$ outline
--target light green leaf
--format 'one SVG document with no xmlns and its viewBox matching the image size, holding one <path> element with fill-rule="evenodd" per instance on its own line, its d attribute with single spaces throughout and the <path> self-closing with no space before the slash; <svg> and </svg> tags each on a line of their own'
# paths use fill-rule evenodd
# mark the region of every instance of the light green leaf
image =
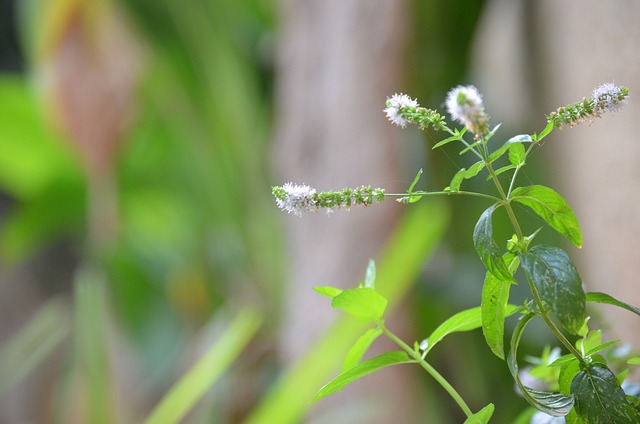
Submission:
<svg viewBox="0 0 640 424">
<path fill-rule="evenodd" d="M 545 127 L 541 133 L 534 137 L 534 142 L 537 142 L 541 140 L 549 134 L 555 127 L 553 123 L 554 122 L 549 122 L 546 127 Z"/>
<path fill-rule="evenodd" d="M 587 292 L 586 295 L 586 301 L 604 304 L 610 304 L 627 310 L 636 314 L 640 316 L 640 309 L 626 303 L 620 301 L 607 294 L 599 292 Z"/>
<path fill-rule="evenodd" d="M 574 401 L 573 396 L 568 396 L 558 393 L 545 392 L 534 390 L 526 386 L 521 382 L 518 371 L 517 358 L 517 351 L 521 337 L 527 324 L 537 315 L 530 313 L 521 317 L 514 331 L 511 341 L 511 348 L 507 357 L 507 364 L 511 373 L 523 396 L 528 403 L 545 413 L 554 416 L 566 416 L 572 408 Z"/>
<path fill-rule="evenodd" d="M 435 149 L 445 145 L 453 141 L 460 140 L 461 137 L 465 134 L 466 130 L 466 128 L 465 128 L 461 131 L 457 130 L 459 129 L 454 129 L 454 135 L 443 140 L 439 142 L 432 147 L 432 149 Z"/>
<path fill-rule="evenodd" d="M 627 360 L 627 364 L 634 365 L 640 365 L 640 357 L 634 357 Z"/>
<path fill-rule="evenodd" d="M 327 297 L 332 299 L 336 296 L 343 292 L 343 290 L 341 289 L 329 286 L 321 286 L 317 287 L 314 287 L 313 290 L 314 290 L 320 294 Z"/>
<path fill-rule="evenodd" d="M 494 204 L 484 211 L 474 228 L 473 239 L 475 249 L 486 268 L 490 272 L 499 280 L 504 281 L 511 281 L 512 277 L 502 257 L 499 253 L 499 249 L 492 236 L 492 214 L 497 206 Z"/>
<path fill-rule="evenodd" d="M 502 167 L 496 170 L 495 173 L 496 176 L 508 171 L 516 168 L 516 166 L 511 164 Z M 487 177 L 487 181 L 491 179 L 492 177 L 492 175 L 488 175 Z"/>
<path fill-rule="evenodd" d="M 531 142 L 533 141 L 532 137 L 528 134 L 521 134 L 513 137 L 508 140 L 505 144 Z"/>
<path fill-rule="evenodd" d="M 479 411 L 470 416 L 465 420 L 464 424 L 487 424 L 492 416 L 495 408 L 493 404 L 490 403 Z"/>
<path fill-rule="evenodd" d="M 478 161 L 469 168 L 466 172 L 464 177 L 465 179 L 469 179 L 474 177 L 483 169 L 484 169 L 485 165 L 484 161 Z"/>
<path fill-rule="evenodd" d="M 342 373 L 329 382 L 318 391 L 314 396 L 312 401 L 316 401 L 342 389 L 349 384 L 363 377 L 388 366 L 405 363 L 409 363 L 413 362 L 409 357 L 407 353 L 403 351 L 393 351 L 378 356 L 363 362 Z"/>
<path fill-rule="evenodd" d="M 509 160 L 514 166 L 518 166 L 523 164 L 526 158 L 525 155 L 525 150 L 524 146 L 520 143 L 512 143 L 509 148 Z"/>
<path fill-rule="evenodd" d="M 466 173 L 466 169 L 462 168 L 453 177 L 449 186 L 449 191 L 459 191 L 460 187 L 461 184 L 465 177 Z"/>
<path fill-rule="evenodd" d="M 521 203 L 528 207 L 545 221 L 553 228 L 572 242 L 578 248 L 582 247 L 582 236 L 578 221 L 574 213 L 562 196 L 550 188 L 539 185 L 528 186 L 516 188 L 512 193 L 512 200 Z"/>
<path fill-rule="evenodd" d="M 566 253 L 561 249 L 554 247 L 542 245 L 537 245 L 521 256 L 522 266 L 528 279 L 535 284 L 542 300 L 547 303 L 551 310 L 558 318 L 563 327 L 572 334 L 577 334 L 583 325 L 586 316 L 585 311 L 585 294 L 582 287 L 582 283 L 575 267 Z"/>
<path fill-rule="evenodd" d="M 613 424 L 640 423 L 640 412 L 628 403 L 625 393 L 618 382 L 614 374 L 603 364 L 595 363 L 580 371 L 571 384 L 571 391 L 575 398 L 575 409 L 578 415 L 587 423 L 600 424 Z"/>
<path fill-rule="evenodd" d="M 424 339 L 419 346 L 421 350 L 428 352 L 447 335 L 458 332 L 464 332 L 474 330 L 482 326 L 481 309 L 479 306 L 474 308 L 468 309 L 455 314 L 446 320 L 435 329 L 428 338 Z M 513 305 L 508 305 L 505 312 L 505 316 L 510 316 L 519 309 Z"/>
<path fill-rule="evenodd" d="M 359 338 L 351 349 L 346 354 L 342 367 L 341 372 L 344 372 L 357 365 L 362 359 L 362 358 L 371 345 L 383 332 L 380 328 L 374 328 L 369 330 Z"/>
<path fill-rule="evenodd" d="M 407 191 L 408 194 L 411 194 L 413 191 L 413 189 L 419 180 L 423 172 L 423 169 L 421 168 L 416 175 L 413 181 L 409 187 Z"/>
<path fill-rule="evenodd" d="M 371 288 L 358 288 L 345 290 L 333 298 L 332 302 L 332 306 L 341 310 L 363 321 L 375 321 L 380 319 L 384 313 L 387 305 L 387 299 Z"/>
</svg>

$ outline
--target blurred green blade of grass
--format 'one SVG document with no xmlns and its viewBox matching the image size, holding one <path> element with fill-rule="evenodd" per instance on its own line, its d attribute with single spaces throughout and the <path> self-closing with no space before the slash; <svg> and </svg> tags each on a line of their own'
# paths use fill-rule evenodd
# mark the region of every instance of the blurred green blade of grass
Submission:
<svg viewBox="0 0 640 424">
<path fill-rule="evenodd" d="M 190 370 L 185 373 L 169 390 L 152 411 L 146 420 L 144 424 L 163 424 L 178 423 L 189 412 L 208 390 L 239 355 L 256 333 L 262 322 L 262 316 L 254 309 L 247 307 L 240 312 L 221 337 Z"/>
<path fill-rule="evenodd" d="M 299 423 L 308 409 L 314 393 L 331 377 L 333 372 L 338 372 L 342 361 L 347 351 L 370 324 L 361 323 L 347 316 L 342 316 L 308 352 L 283 375 L 245 422 L 245 424 Z M 389 299 L 388 315 L 402 296 L 406 294 L 424 264 L 425 258 L 429 256 L 441 239 L 448 224 L 448 211 L 443 202 L 432 201 L 414 205 L 408 210 L 385 249 L 377 266 L 376 288 Z"/>
<path fill-rule="evenodd" d="M 53 298 L 45 303 L 28 322 L 23 325 L 0 350 L 0 395 L 4 394 L 9 389 L 27 375 L 53 353 L 53 352 L 70 333 L 71 329 L 70 319 L 65 302 L 60 298 Z"/>
<path fill-rule="evenodd" d="M 104 277 L 97 269 L 89 268 L 83 268 L 78 271 L 75 283 L 75 301 L 74 330 L 76 355 L 75 374 L 78 383 L 87 389 L 87 421 L 96 424 L 107 424 L 115 422 L 115 414 L 113 404 L 112 386 L 109 377 L 109 366 L 107 350 L 107 337 L 105 325 L 107 319 L 105 310 L 106 290 Z"/>
</svg>

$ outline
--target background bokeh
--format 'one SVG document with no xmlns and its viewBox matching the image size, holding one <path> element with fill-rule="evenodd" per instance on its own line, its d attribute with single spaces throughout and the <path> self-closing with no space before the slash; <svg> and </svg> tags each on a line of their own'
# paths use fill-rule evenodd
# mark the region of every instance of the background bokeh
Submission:
<svg viewBox="0 0 640 424">
<path fill-rule="evenodd" d="M 420 167 L 425 169 L 421 187 L 440 190 L 466 161 L 453 146 L 431 154 L 439 134 L 394 128 L 383 115 L 385 97 L 402 90 L 429 107 L 441 108 L 448 89 L 459 84 L 477 84 L 495 123 L 504 122 L 500 137 L 543 129 L 545 113 L 589 95 L 593 87 L 610 80 L 629 86 L 633 95 L 627 110 L 592 125 L 554 133 L 523 174 L 523 181 L 556 186 L 575 208 L 585 234 L 585 251 L 571 250 L 587 286 L 639 305 L 640 296 L 635 279 L 640 228 L 635 217 L 638 170 L 634 123 L 640 59 L 635 44 L 640 7 L 633 2 L 523 1 L 352 0 L 284 1 L 253 0 L 181 2 L 169 0 L 1 0 L 0 5 L 0 422 L 105 423 L 168 422 L 209 423 L 313 423 L 462 422 L 462 415 L 445 393 L 417 368 L 396 366 L 315 404 L 308 403 L 314 392 L 339 370 L 341 358 L 363 328 L 338 314 L 311 287 L 321 285 L 352 287 L 362 279 L 369 257 L 378 260 L 380 285 L 392 301 L 389 325 L 409 341 L 421 339 L 452 313 L 479 304 L 483 268 L 472 248 L 471 229 L 486 205 L 469 199 L 424 200 L 408 207 L 391 201 L 371 208 L 296 218 L 277 211 L 270 187 L 294 180 L 324 190 L 367 184 L 402 193 Z M 511 422 L 527 405 L 515 392 L 506 366 L 486 349 L 480 332 L 454 335 L 429 355 L 475 410 L 494 401 L 496 422 Z M 604 315 L 620 323 L 610 335 L 638 344 L 637 320 L 623 315 Z M 525 351 L 536 356 L 550 339 L 542 328 L 533 328 Z M 169 391 L 202 395 L 187 412 L 178 400 L 161 401 Z M 541 223 L 521 210 L 529 231 Z M 538 239 L 562 244 L 558 236 L 545 232 Z M 499 239 L 511 237 L 496 216 Z M 380 352 L 391 348 L 381 343 L 373 347 Z M 469 183 L 481 190 L 482 178 Z"/>
</svg>

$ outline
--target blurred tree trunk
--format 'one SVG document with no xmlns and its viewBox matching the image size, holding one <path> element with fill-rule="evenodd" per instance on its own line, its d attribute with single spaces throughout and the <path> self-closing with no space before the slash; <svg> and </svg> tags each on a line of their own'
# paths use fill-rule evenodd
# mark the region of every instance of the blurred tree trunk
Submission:
<svg viewBox="0 0 640 424">
<path fill-rule="evenodd" d="M 317 1 L 290 0 L 281 2 L 281 21 L 276 88 L 275 161 L 280 184 L 290 181 L 308 184 L 320 191 L 371 184 L 388 187 L 401 179 L 396 158 L 399 153 L 398 130 L 388 123 L 382 111 L 387 97 L 397 91 L 401 80 L 406 19 L 404 2 L 362 0 L 345 2 L 339 0 Z M 353 287 L 363 278 L 368 259 L 376 257 L 396 222 L 400 210 L 394 202 L 387 202 L 365 210 L 357 207 L 327 216 L 323 213 L 305 215 L 301 219 L 291 215 L 282 217 L 287 234 L 290 264 L 281 346 L 282 359 L 289 364 L 300 357 L 339 313 L 331 309 L 326 299 L 316 294 L 311 287 L 321 285 Z M 397 367 L 394 374 L 385 374 L 385 379 L 371 375 L 367 384 L 330 398 L 320 404 L 346 412 L 347 402 L 356 409 L 372 411 L 373 416 L 358 415 L 362 421 L 354 421 L 351 416 L 348 422 L 388 423 L 393 421 L 410 422 L 412 395 L 405 368 Z"/>
<path fill-rule="evenodd" d="M 606 82 L 629 86 L 631 95 L 627 106 L 616 115 L 607 114 L 590 125 L 586 124 L 553 133 L 543 151 L 558 189 L 567 199 L 579 218 L 584 236 L 584 249 L 569 252 L 576 262 L 587 290 L 605 292 L 628 303 L 640 306 L 640 287 L 637 283 L 640 265 L 637 259 L 640 251 L 640 222 L 637 218 L 640 202 L 637 192 L 640 179 L 640 145 L 637 140 L 640 82 L 637 77 L 640 67 L 640 55 L 637 50 L 640 28 L 635 23 L 640 17 L 640 3 L 628 1 L 600 2 L 596 0 L 572 1 L 518 1 L 494 0 L 487 9 L 476 48 L 478 79 L 484 81 L 485 95 L 499 100 L 508 110 L 492 111 L 494 116 L 510 117 L 517 110 L 531 117 L 525 131 L 540 131 L 544 125 L 544 115 L 557 108 L 589 96 L 594 88 Z M 614 307 L 600 307 L 611 330 L 610 337 L 640 346 L 639 319 L 628 312 Z"/>
</svg>

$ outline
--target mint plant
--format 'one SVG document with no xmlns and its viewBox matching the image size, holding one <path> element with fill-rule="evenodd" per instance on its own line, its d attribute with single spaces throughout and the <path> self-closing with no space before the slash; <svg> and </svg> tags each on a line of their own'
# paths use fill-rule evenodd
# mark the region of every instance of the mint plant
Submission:
<svg viewBox="0 0 640 424">
<path fill-rule="evenodd" d="M 340 374 L 319 390 L 313 399 L 319 399 L 340 390 L 352 382 L 387 366 L 410 363 L 419 365 L 445 389 L 466 415 L 468 423 L 488 423 L 495 407 L 492 403 L 474 413 L 455 389 L 427 360 L 429 351 L 449 334 L 481 328 L 488 347 L 496 356 L 505 361 L 519 392 L 539 415 L 562 417 L 566 423 L 640 423 L 639 391 L 623 384 L 628 374 L 626 366 L 640 364 L 640 358 L 617 358 L 614 365 L 626 367 L 615 373 L 611 355 L 606 355 L 618 341 L 603 343 L 600 330 L 589 330 L 586 302 L 612 304 L 640 316 L 640 310 L 603 293 L 585 293 L 580 276 L 568 253 L 559 247 L 533 243 L 541 228 L 531 233 L 524 232 L 513 205 L 522 204 L 579 249 L 582 245 L 582 234 L 575 214 L 562 196 L 551 188 L 541 185 L 518 186 L 518 176 L 533 151 L 554 129 L 591 122 L 605 113 L 618 111 L 626 101 L 629 89 L 608 83 L 595 89 L 590 97 L 560 108 L 546 116 L 547 126 L 539 133 L 516 135 L 499 144 L 494 141 L 500 125 L 492 128 L 480 94 L 474 86 L 458 86 L 449 92 L 446 102 L 447 112 L 460 127 L 452 127 L 438 111 L 420 106 L 417 101 L 404 94 L 396 94 L 387 99 L 385 113 L 390 122 L 402 127 L 413 124 L 445 133 L 447 137 L 434 145 L 433 150 L 453 142 L 461 146 L 460 154 L 474 155 L 477 160 L 474 164 L 455 173 L 447 187 L 439 191 L 415 190 L 423 170 L 419 171 L 405 193 L 388 193 L 383 189 L 366 186 L 338 191 L 317 192 L 309 186 L 290 183 L 272 189 L 277 204 L 282 210 L 301 216 L 304 212 L 331 211 L 359 205 L 368 206 L 392 196 L 406 205 L 433 196 L 468 195 L 490 203 L 475 225 L 472 238 L 475 249 L 486 270 L 480 306 L 457 313 L 445 321 L 420 343 L 407 344 L 386 327 L 384 319 L 387 299 L 375 289 L 375 263 L 370 263 L 363 283 L 357 288 L 345 290 L 332 287 L 317 287 L 316 291 L 330 298 L 332 306 L 372 325 L 347 354 Z M 546 349 L 530 375 L 545 383 L 546 390 L 533 389 L 525 383 L 530 380 L 519 367 L 518 348 L 528 325 L 536 319 L 544 322 L 563 350 Z M 493 213 L 503 207 L 514 233 L 506 243 L 498 243 L 493 236 Z M 375 339 L 384 334 L 401 348 L 363 361 L 364 355 Z M 532 296 L 519 305 L 509 304 L 511 285 L 517 284 L 516 273 L 520 268 Z M 494 185 L 492 193 L 461 190 L 465 180 L 484 177 Z M 519 318 L 505 350 L 505 319 L 515 313 Z M 498 176 L 509 177 L 507 185 Z"/>
</svg>

